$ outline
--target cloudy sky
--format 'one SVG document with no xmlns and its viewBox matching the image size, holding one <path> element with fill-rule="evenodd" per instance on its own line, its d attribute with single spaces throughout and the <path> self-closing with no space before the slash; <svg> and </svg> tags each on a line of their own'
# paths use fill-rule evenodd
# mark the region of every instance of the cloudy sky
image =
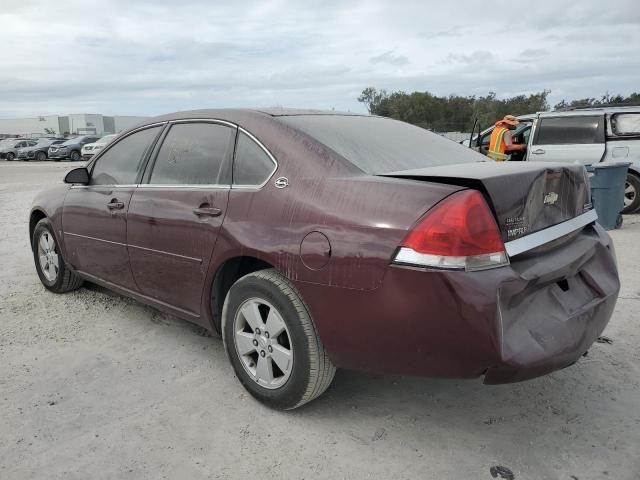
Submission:
<svg viewBox="0 0 640 480">
<path fill-rule="evenodd" d="M 404 1 L 274 0 L 221 2 L 216 0 L 146 0 L 58 1 L 0 0 L 0 117 L 74 113 L 139 114 L 148 115 L 201 107 L 291 106 L 365 111 L 356 99 L 365 86 L 373 86 L 390 90 L 427 90 L 437 94 L 483 95 L 494 90 L 500 97 L 551 89 L 551 102 L 599 95 L 605 92 L 626 94 L 640 90 L 640 0 L 603 0 L 513 2 L 473 1 Z"/>
</svg>

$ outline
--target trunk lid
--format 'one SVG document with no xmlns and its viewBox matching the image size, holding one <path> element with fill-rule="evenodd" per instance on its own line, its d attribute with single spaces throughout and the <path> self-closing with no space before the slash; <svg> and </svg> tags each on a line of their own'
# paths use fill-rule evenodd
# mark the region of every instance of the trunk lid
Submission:
<svg viewBox="0 0 640 480">
<path fill-rule="evenodd" d="M 463 186 L 479 190 L 484 193 L 495 216 L 505 243 L 569 220 L 582 214 L 591 209 L 590 190 L 584 167 L 576 164 L 523 162 L 479 162 L 444 166 L 440 166 L 386 173 L 380 176 L 410 179 Z"/>
</svg>

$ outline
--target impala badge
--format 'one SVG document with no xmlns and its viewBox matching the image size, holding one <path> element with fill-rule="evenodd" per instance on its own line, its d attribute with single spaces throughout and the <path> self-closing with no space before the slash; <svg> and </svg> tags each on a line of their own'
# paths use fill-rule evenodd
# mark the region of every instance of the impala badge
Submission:
<svg viewBox="0 0 640 480">
<path fill-rule="evenodd" d="M 546 205 L 552 205 L 556 203 L 558 199 L 559 198 L 557 193 L 553 192 L 550 192 L 546 194 L 545 193 L 543 203 Z"/>
<path fill-rule="evenodd" d="M 279 177 L 275 182 L 275 187 L 281 189 L 286 187 L 289 185 L 288 180 L 286 177 Z"/>
</svg>

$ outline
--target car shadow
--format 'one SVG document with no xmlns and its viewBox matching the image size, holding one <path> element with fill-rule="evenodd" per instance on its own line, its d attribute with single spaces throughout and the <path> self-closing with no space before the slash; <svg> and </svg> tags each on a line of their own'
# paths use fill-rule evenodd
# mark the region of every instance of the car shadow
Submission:
<svg viewBox="0 0 640 480">
<path fill-rule="evenodd" d="M 329 389 L 314 401 L 296 410 L 277 414 L 312 421 L 319 419 L 330 422 L 340 429 L 350 425 L 353 431 L 360 432 L 364 429 L 373 429 L 370 438 L 359 433 L 351 435 L 357 443 L 368 444 L 395 427 L 411 425 L 419 429 L 443 429 L 449 432 L 492 434 L 517 429 L 521 438 L 533 441 L 537 436 L 553 431 L 562 438 L 569 440 L 577 434 L 596 428 L 611 415 L 606 404 L 615 395 L 616 379 L 605 376 L 601 367 L 606 359 L 595 345 L 588 357 L 561 371 L 521 383 L 501 385 L 484 385 L 481 379 L 445 379 L 391 376 L 375 376 L 347 370 L 338 370 Z M 106 295 L 118 298 L 136 308 L 143 308 L 147 313 L 144 319 L 160 326 L 178 327 L 182 333 L 177 339 L 175 330 L 167 330 L 165 334 L 180 343 L 193 334 L 194 348 L 205 344 L 212 346 L 205 350 L 193 348 L 204 361 L 213 358 L 216 368 L 226 368 L 229 375 L 233 373 L 225 355 L 221 338 L 205 329 L 180 318 L 167 314 L 94 284 L 86 283 L 85 288 Z M 238 381 L 237 388 L 240 394 L 243 388 Z"/>
</svg>

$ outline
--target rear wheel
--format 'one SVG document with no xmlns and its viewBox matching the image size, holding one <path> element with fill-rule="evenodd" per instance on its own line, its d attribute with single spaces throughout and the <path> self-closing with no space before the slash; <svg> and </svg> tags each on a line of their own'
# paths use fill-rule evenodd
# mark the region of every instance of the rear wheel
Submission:
<svg viewBox="0 0 640 480">
<path fill-rule="evenodd" d="M 71 161 L 79 161 L 81 158 L 81 156 L 79 152 L 74 150 L 73 152 L 72 150 L 70 157 Z"/>
<path fill-rule="evenodd" d="M 635 213 L 640 207 L 640 177 L 633 173 L 628 173 L 626 179 L 624 197 L 624 207 L 621 213 Z"/>
<path fill-rule="evenodd" d="M 252 396 L 271 407 L 281 409 L 294 409 L 312 400 L 328 389 L 335 373 L 335 368 L 328 357 L 311 319 L 307 307 L 293 285 L 273 268 L 252 273 L 241 278 L 231 288 L 224 303 L 222 324 L 224 344 L 231 363 L 240 381 Z"/>
<path fill-rule="evenodd" d="M 39 161 L 45 161 L 47 158 L 46 152 L 40 151 L 36 153 L 36 159 Z"/>
<path fill-rule="evenodd" d="M 49 290 L 56 293 L 63 293 L 77 289 L 82 285 L 83 281 L 76 273 L 68 269 L 65 264 L 56 241 L 51 224 L 46 218 L 39 221 L 34 230 L 32 241 L 32 247 L 36 269 L 39 277 L 43 285 Z"/>
</svg>

